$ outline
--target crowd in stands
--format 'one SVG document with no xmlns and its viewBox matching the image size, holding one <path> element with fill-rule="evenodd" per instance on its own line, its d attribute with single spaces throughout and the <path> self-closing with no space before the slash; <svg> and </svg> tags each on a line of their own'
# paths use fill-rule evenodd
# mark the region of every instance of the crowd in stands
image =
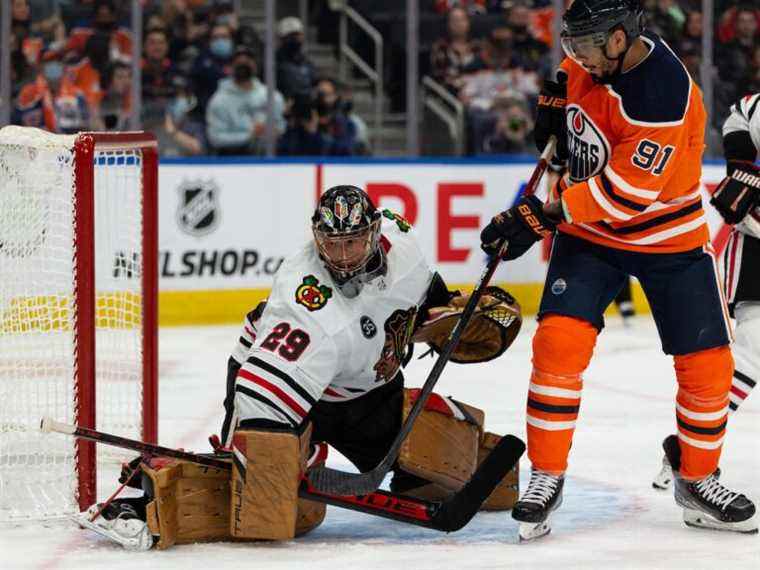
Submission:
<svg viewBox="0 0 760 570">
<path fill-rule="evenodd" d="M 141 83 L 140 125 L 157 134 L 163 156 L 262 154 L 265 149 L 269 92 L 262 79 L 263 43 L 255 28 L 240 20 L 231 0 L 143 0 L 142 46 L 135 46 L 130 28 L 130 3 L 111 0 L 9 0 L 12 13 L 10 45 L 13 106 L 12 122 L 64 133 L 91 130 L 124 130 L 135 124 L 133 109 L 133 58 L 140 57 Z M 543 79 L 551 75 L 552 5 L 551 0 L 421 0 L 420 76 L 430 75 L 466 108 L 467 154 L 533 153 L 532 116 Z M 304 48 L 305 27 L 299 19 L 289 15 L 277 21 L 275 66 L 277 91 L 273 94 L 277 155 L 362 155 L 371 153 L 369 128 L 353 110 L 350 90 L 317 68 Z M 661 35 L 681 58 L 697 82 L 712 81 L 715 105 L 710 122 L 716 129 L 727 116 L 729 106 L 741 95 L 760 90 L 760 8 L 749 0 L 715 0 L 714 77 L 702 78 L 702 45 L 704 34 L 700 0 L 644 0 L 647 28 Z M 386 85 L 392 109 L 403 106 L 405 71 L 391 50 L 404 50 L 401 2 L 358 0 L 350 3 L 387 34 Z M 315 0 L 311 4 L 312 23 L 317 27 L 316 41 L 337 43 L 335 2 Z M 431 29 L 440 29 L 438 36 L 428 39 Z"/>
<path fill-rule="evenodd" d="M 447 17 L 447 33 L 431 45 L 429 75 L 443 85 L 466 106 L 468 122 L 468 154 L 533 152 L 530 134 L 536 97 L 542 80 L 551 74 L 550 60 L 552 7 L 545 1 L 516 0 L 502 1 L 478 0 L 432 0 L 432 10 Z M 713 135 L 727 117 L 730 105 L 745 94 L 760 91 L 760 8 L 755 4 L 721 0 L 715 0 L 716 16 L 714 38 L 714 76 L 709 78 L 714 88 L 714 107 L 710 115 Z M 682 60 L 694 79 L 701 85 L 703 26 L 700 0 L 643 0 L 646 27 L 664 38 Z M 478 36 L 471 35 L 471 21 L 488 19 L 492 14 L 503 14 L 503 20 L 494 22 Z"/>
<path fill-rule="evenodd" d="M 12 122 L 60 133 L 72 133 L 84 130 L 127 130 L 137 118 L 133 116 L 133 57 L 140 57 L 141 84 L 140 127 L 156 134 L 163 156 L 263 154 L 267 127 L 268 89 L 260 78 L 263 44 L 254 27 L 241 25 L 230 0 L 144 0 L 142 46 L 133 46 L 128 2 L 118 3 L 113 0 L 11 0 L 11 78 L 13 103 Z M 298 17 L 284 17 L 278 22 L 276 59 L 277 89 L 273 97 L 278 154 L 287 155 L 356 155 L 370 152 L 366 124 L 354 113 L 337 80 L 321 75 L 303 50 L 304 28 Z"/>
</svg>

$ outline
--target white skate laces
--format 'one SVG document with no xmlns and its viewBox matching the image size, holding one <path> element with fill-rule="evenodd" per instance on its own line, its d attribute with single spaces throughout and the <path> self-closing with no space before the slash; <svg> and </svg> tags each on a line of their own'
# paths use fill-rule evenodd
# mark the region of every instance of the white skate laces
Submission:
<svg viewBox="0 0 760 570">
<path fill-rule="evenodd" d="M 695 487 L 705 500 L 709 501 L 723 511 L 740 493 L 733 492 L 721 485 L 719 481 L 713 474 L 706 478 L 695 483 Z"/>
<path fill-rule="evenodd" d="M 528 502 L 538 504 L 544 507 L 549 501 L 555 493 L 560 477 L 539 471 L 533 471 L 531 477 L 528 487 L 523 497 L 520 498 L 520 501 Z"/>
</svg>

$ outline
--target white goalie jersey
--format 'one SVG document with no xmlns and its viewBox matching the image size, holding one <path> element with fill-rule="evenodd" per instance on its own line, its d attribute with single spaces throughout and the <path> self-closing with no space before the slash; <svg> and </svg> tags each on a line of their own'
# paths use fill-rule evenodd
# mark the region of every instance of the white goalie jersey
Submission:
<svg viewBox="0 0 760 570">
<path fill-rule="evenodd" d="M 723 137 L 732 132 L 743 131 L 748 132 L 755 147 L 760 154 L 760 93 L 743 97 L 738 103 L 731 106 L 731 113 L 725 122 L 723 128 Z M 756 207 L 748 213 L 744 220 L 735 226 L 738 231 L 760 239 L 760 205 Z"/>
<path fill-rule="evenodd" d="M 359 295 L 351 299 L 342 295 L 321 261 L 315 243 L 310 241 L 299 253 L 285 261 L 277 272 L 266 308 L 258 321 L 247 318 L 232 358 L 241 364 L 235 383 L 235 420 L 262 419 L 298 426 L 318 400 L 341 402 L 359 397 L 393 379 L 400 367 L 409 334 L 419 307 L 424 300 L 433 276 L 409 224 L 398 216 L 386 210 L 383 214 L 380 243 L 387 257 L 387 273 L 364 284 Z"/>
</svg>

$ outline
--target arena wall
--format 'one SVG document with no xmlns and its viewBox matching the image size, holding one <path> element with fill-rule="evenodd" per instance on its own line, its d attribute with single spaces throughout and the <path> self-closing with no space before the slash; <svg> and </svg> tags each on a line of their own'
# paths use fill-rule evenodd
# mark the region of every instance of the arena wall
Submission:
<svg viewBox="0 0 760 570">
<path fill-rule="evenodd" d="M 511 205 L 528 180 L 535 162 L 528 160 L 387 160 L 315 161 L 254 160 L 176 159 L 162 161 L 159 170 L 159 216 L 160 324 L 167 325 L 238 323 L 249 309 L 266 296 L 279 263 L 310 239 L 309 219 L 319 192 L 333 185 L 349 183 L 365 187 L 381 207 L 395 211 L 411 222 L 430 261 L 452 288 L 468 289 L 480 275 L 485 261 L 479 246 L 479 230 L 493 214 Z M 526 313 L 534 313 L 538 307 L 550 244 L 535 247 L 522 258 L 499 266 L 495 280 L 510 290 L 521 303 Z M 716 249 L 722 251 L 728 230 L 705 199 L 707 216 Z M 724 166 L 718 162 L 705 164 L 703 175 L 704 195 L 723 177 Z M 639 311 L 648 311 L 645 298 L 636 284 L 633 295 Z"/>
</svg>

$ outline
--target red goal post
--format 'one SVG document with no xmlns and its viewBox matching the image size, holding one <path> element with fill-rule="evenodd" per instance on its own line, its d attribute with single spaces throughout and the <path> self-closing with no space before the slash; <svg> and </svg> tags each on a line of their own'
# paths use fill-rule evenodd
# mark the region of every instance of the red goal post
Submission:
<svg viewBox="0 0 760 570">
<path fill-rule="evenodd" d="M 142 380 L 143 384 L 142 419 L 142 441 L 157 443 L 158 365 L 157 305 L 158 293 L 157 255 L 158 233 L 158 211 L 157 142 L 154 135 L 143 132 L 129 132 L 111 133 L 88 132 L 78 135 L 74 148 L 75 156 L 76 200 L 82 225 L 77 224 L 77 235 L 84 245 L 82 253 L 75 258 L 76 274 L 87 276 L 87 282 L 80 284 L 75 293 L 79 313 L 76 324 L 80 345 L 76 360 L 77 385 L 86 389 L 79 393 L 78 425 L 96 429 L 96 348 L 95 321 L 96 317 L 95 254 L 95 213 L 94 209 L 96 156 L 98 152 L 140 151 L 141 157 L 143 224 L 142 239 L 143 343 Z M 84 510 L 97 501 L 97 463 L 94 443 L 82 441 L 77 444 L 77 462 L 79 466 L 79 481 L 78 502 L 80 510 Z"/>
<path fill-rule="evenodd" d="M 157 143 L 153 134 L 138 132 L 56 135 L 30 128 L 11 126 L 0 130 L 0 274 L 13 277 L 0 280 L 0 521 L 51 518 L 86 509 L 97 500 L 97 468 L 109 456 L 89 442 L 68 442 L 38 433 L 39 418 L 46 414 L 84 426 L 106 430 L 156 443 L 157 437 L 158 372 L 157 309 L 158 284 Z"/>
</svg>

